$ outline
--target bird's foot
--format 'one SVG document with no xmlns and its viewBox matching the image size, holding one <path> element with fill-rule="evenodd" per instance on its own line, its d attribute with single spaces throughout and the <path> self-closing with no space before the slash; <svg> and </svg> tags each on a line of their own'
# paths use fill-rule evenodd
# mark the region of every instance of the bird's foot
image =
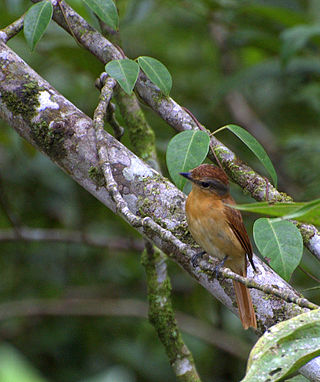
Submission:
<svg viewBox="0 0 320 382">
<path fill-rule="evenodd" d="M 196 254 L 192 256 L 191 261 L 193 267 L 194 267 L 195 269 L 198 264 L 198 260 L 201 259 L 206 252 L 204 251 L 197 253 Z"/>
<path fill-rule="evenodd" d="M 215 267 L 213 271 L 213 276 L 214 278 L 218 278 L 220 269 L 223 268 L 225 263 L 228 258 L 228 255 L 226 255 Z"/>
</svg>

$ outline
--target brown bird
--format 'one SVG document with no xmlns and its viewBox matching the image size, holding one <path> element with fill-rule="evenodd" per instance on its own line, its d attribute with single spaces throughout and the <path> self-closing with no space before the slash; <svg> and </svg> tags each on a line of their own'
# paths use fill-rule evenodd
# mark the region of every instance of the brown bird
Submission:
<svg viewBox="0 0 320 382">
<path fill-rule="evenodd" d="M 247 273 L 247 256 L 254 270 L 252 247 L 242 219 L 241 212 L 226 205 L 227 204 L 232 205 L 236 203 L 230 195 L 228 178 L 223 170 L 213 165 L 207 164 L 203 164 L 188 172 L 179 174 L 189 179 L 192 183 L 192 190 L 187 199 L 186 204 L 186 214 L 189 229 L 194 239 L 204 250 L 207 254 L 219 258 L 228 267 L 234 272 L 245 277 Z M 250 327 L 257 328 L 256 318 L 249 290 L 243 284 L 233 281 L 239 311 L 239 315 L 244 329 L 248 329 Z"/>
</svg>

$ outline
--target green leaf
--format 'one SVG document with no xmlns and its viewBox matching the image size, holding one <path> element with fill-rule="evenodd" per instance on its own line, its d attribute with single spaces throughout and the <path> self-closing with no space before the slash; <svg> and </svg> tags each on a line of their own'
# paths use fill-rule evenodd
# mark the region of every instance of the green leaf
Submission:
<svg viewBox="0 0 320 382">
<path fill-rule="evenodd" d="M 277 187 L 277 175 L 272 163 L 269 157 L 260 143 L 247 131 L 241 127 L 236 125 L 230 124 L 216 130 L 213 134 L 221 131 L 225 129 L 229 130 L 245 143 L 247 147 L 251 150 L 264 166 L 268 172 L 272 179 L 274 186 Z"/>
<path fill-rule="evenodd" d="M 320 310 L 318 309 L 297 316 L 288 320 L 282 322 L 272 327 L 259 339 L 249 355 L 246 376 L 241 382 L 276 382 L 297 370 L 306 363 L 320 354 Z"/>
<path fill-rule="evenodd" d="M 286 379 L 285 382 L 310 382 L 308 381 L 310 380 L 305 377 L 301 375 L 298 375 L 289 379 Z"/>
<path fill-rule="evenodd" d="M 113 1 L 111 0 L 83 0 L 84 3 L 99 17 L 102 21 L 113 29 L 116 30 L 118 29 L 119 19 L 117 9 Z"/>
<path fill-rule="evenodd" d="M 294 219 L 298 221 L 310 224 L 316 225 L 320 225 L 320 199 L 317 199 L 309 202 L 287 203 L 282 203 L 270 204 L 267 202 L 254 203 L 231 206 L 233 208 L 240 210 L 256 213 L 272 216 L 282 217 L 282 219 Z"/>
<path fill-rule="evenodd" d="M 48 381 L 40 375 L 40 374 L 24 356 L 24 355 L 12 346 L 3 342 L 0 347 L 0 382 L 10 382 L 14 381 L 25 382 L 43 382 Z"/>
<path fill-rule="evenodd" d="M 50 1 L 44 0 L 30 7 L 25 16 L 24 21 L 24 35 L 28 45 L 32 52 L 43 35 L 52 17 L 53 9 L 52 5 Z"/>
<path fill-rule="evenodd" d="M 283 62 L 286 63 L 295 53 L 303 48 L 312 37 L 320 35 L 320 25 L 301 25 L 285 30 L 281 35 L 282 43 L 283 41 L 281 52 L 281 57 Z"/>
<path fill-rule="evenodd" d="M 108 74 L 117 81 L 122 88 L 127 94 L 131 94 L 137 80 L 139 72 L 139 68 L 138 64 L 134 61 L 129 59 L 121 59 L 119 60 L 114 60 L 110 62 L 105 66 L 105 70 L 107 74 Z"/>
<path fill-rule="evenodd" d="M 292 273 L 299 264 L 301 260 L 303 251 L 303 241 L 299 230 L 294 224 L 288 221 L 273 221 L 272 219 L 262 218 L 255 221 L 253 229 L 253 236 L 258 249 L 262 255 L 268 262 L 271 267 L 282 277 L 289 282 Z"/>
<path fill-rule="evenodd" d="M 166 161 L 169 173 L 173 181 L 180 190 L 183 190 L 187 180 L 178 173 L 182 172 L 186 172 L 196 167 L 201 164 L 208 154 L 210 140 L 209 135 L 202 131 L 188 130 L 175 135 L 169 142 L 166 155 Z"/>
<path fill-rule="evenodd" d="M 154 84 L 158 86 L 163 93 L 168 96 L 172 87 L 172 80 L 171 75 L 165 66 L 159 61 L 151 57 L 143 56 L 138 57 L 138 62 L 141 68 L 147 76 Z"/>
</svg>

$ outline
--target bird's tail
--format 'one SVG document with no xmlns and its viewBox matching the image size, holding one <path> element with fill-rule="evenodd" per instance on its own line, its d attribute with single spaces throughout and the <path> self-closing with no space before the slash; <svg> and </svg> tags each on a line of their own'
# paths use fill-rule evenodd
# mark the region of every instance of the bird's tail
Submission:
<svg viewBox="0 0 320 382">
<path fill-rule="evenodd" d="M 249 289 L 244 285 L 236 281 L 233 281 L 239 312 L 240 319 L 244 329 L 248 329 L 250 327 L 257 328 L 256 317 L 252 302 L 252 301 Z"/>
</svg>

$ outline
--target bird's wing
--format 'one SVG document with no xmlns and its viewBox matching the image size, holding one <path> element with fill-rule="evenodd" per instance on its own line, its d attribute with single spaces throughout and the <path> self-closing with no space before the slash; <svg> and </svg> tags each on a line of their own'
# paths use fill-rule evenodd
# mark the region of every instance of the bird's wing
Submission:
<svg viewBox="0 0 320 382">
<path fill-rule="evenodd" d="M 252 259 L 253 257 L 253 252 L 251 243 L 248 235 L 246 231 L 240 211 L 226 205 L 224 211 L 229 225 L 235 235 L 239 241 L 243 249 L 244 249 L 253 268 L 255 271 L 255 267 Z M 234 200 L 230 197 L 228 197 L 223 200 L 223 202 L 230 205 L 235 204 Z"/>
</svg>

